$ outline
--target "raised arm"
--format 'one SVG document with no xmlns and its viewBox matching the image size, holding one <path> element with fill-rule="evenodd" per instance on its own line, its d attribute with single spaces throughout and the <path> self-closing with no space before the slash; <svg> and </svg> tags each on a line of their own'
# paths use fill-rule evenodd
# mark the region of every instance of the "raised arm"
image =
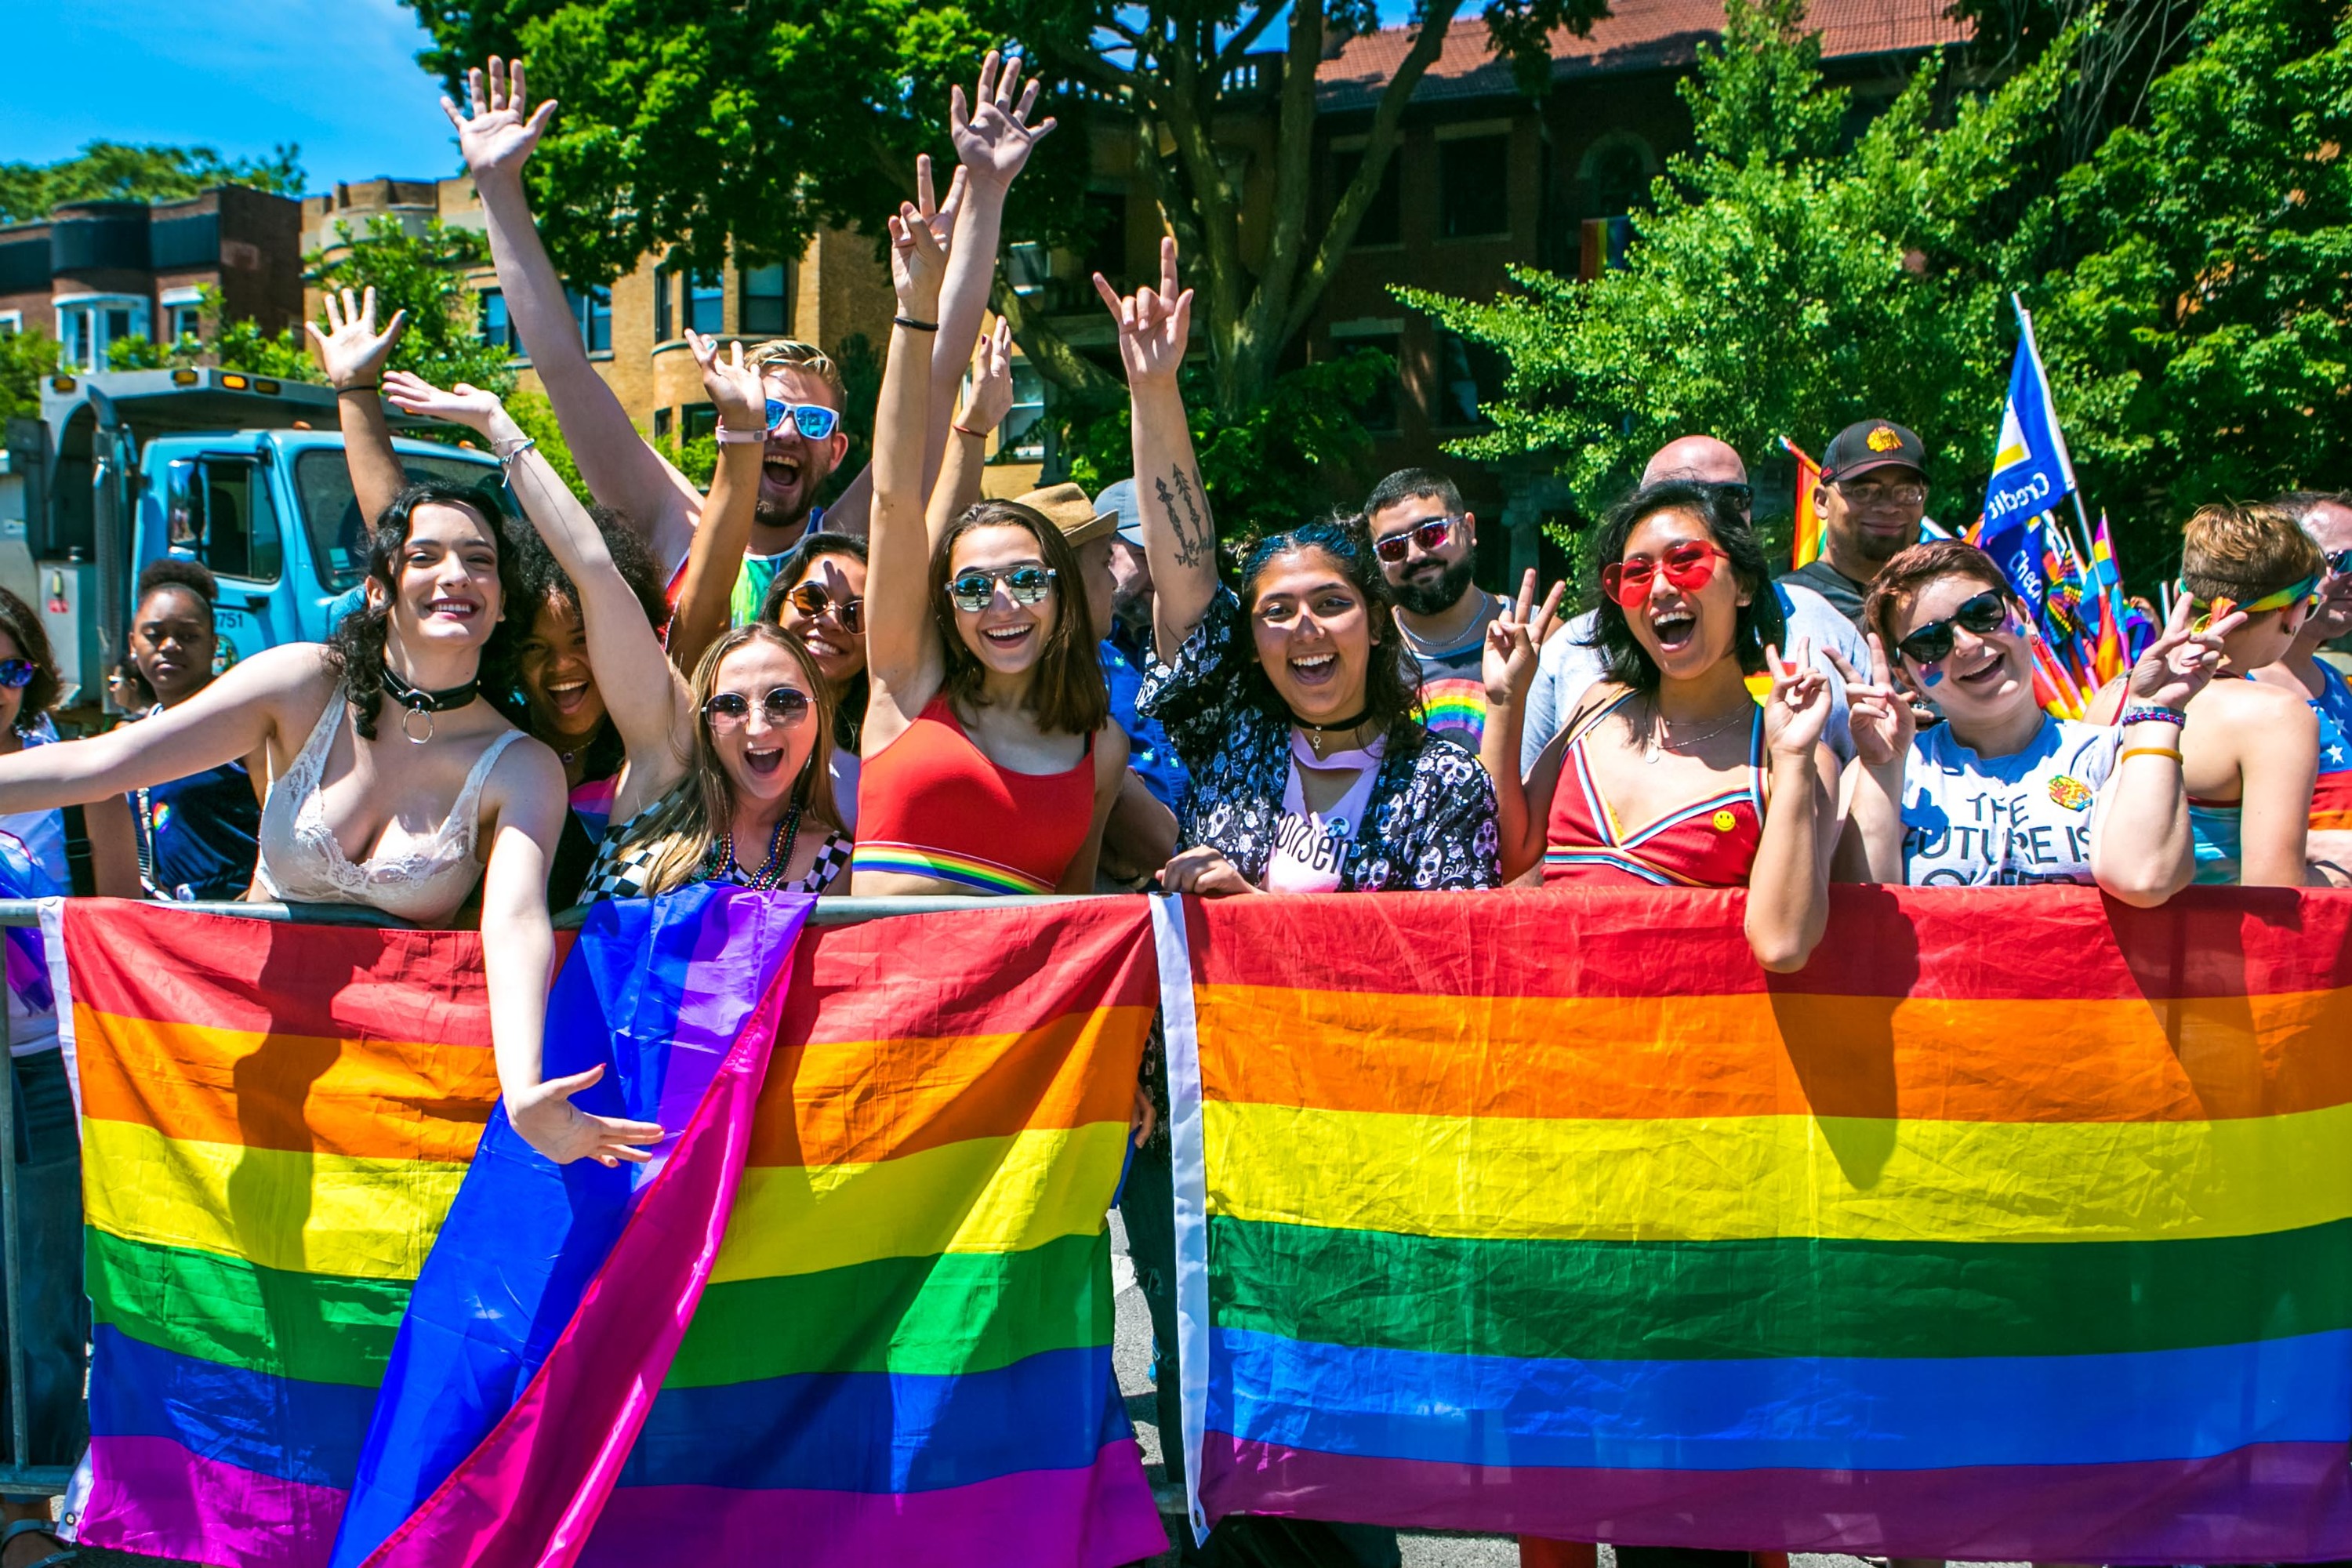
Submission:
<svg viewBox="0 0 2352 1568">
<path fill-rule="evenodd" d="M 1155 642 L 1160 660 L 1171 663 L 1203 616 L 1218 587 L 1214 526 L 1201 479 L 1177 379 L 1188 342 L 1192 291 L 1178 291 L 1177 243 L 1171 236 L 1161 242 L 1161 286 L 1122 300 L 1099 273 L 1094 285 L 1118 321 L 1121 356 L 1129 385 L 1135 477 L 1155 598 Z"/>
<path fill-rule="evenodd" d="M 688 341 L 719 416 L 719 463 L 698 527 L 695 531 L 667 640 L 669 658 L 681 672 L 691 672 L 705 649 L 729 628 L 733 589 L 751 535 L 765 445 L 765 392 L 757 372 L 743 365 L 741 342 L 733 343 L 730 359 L 720 361 L 719 341 L 688 331 Z"/>
<path fill-rule="evenodd" d="M 350 289 L 325 296 L 325 312 L 330 331 L 322 332 L 317 324 L 305 321 L 330 384 L 334 387 L 348 468 L 362 522 L 370 528 L 407 484 L 383 410 L 381 390 L 387 358 L 404 330 L 405 310 L 397 311 L 380 334 L 375 331 L 376 296 L 369 285 L 356 300 Z"/>
<path fill-rule="evenodd" d="M 887 221 L 897 310 L 877 405 L 873 463 L 874 490 L 866 602 L 867 658 L 871 697 L 865 739 L 869 751 L 886 743 L 930 700 L 943 667 L 929 606 L 923 448 L 932 392 L 929 331 L 907 322 L 935 322 L 954 213 L 929 211 L 929 163 L 919 160 L 919 204 L 906 204 Z"/>
<path fill-rule="evenodd" d="M 1765 705 L 1769 793 L 1758 851 L 1752 867 L 1745 918 L 1745 931 L 1760 965 L 1783 973 L 1802 968 L 1825 931 L 1837 773 L 1836 760 L 1821 742 L 1832 704 L 1828 676 L 1811 662 L 1806 641 L 1801 638 L 1785 663 L 1775 647 L 1765 650 L 1771 688 Z"/>
<path fill-rule="evenodd" d="M 694 487 L 649 446 L 588 359 L 562 283 L 536 229 L 522 181 L 522 168 L 550 123 L 557 104 L 548 100 L 526 116 L 528 97 L 522 61 L 507 66 L 493 56 L 487 75 L 478 68 L 468 74 L 469 117 L 446 97 L 442 100 L 481 201 L 493 258 L 510 316 L 551 403 L 566 440 L 591 493 L 637 528 L 667 571 L 685 558 L 702 502 Z"/>
<path fill-rule="evenodd" d="M 2127 672 L 2125 703 L 2128 711 L 2154 713 L 2123 727 L 2117 760 L 2095 807 L 2090 859 L 2095 881 L 2110 896 L 2142 908 L 2159 905 L 2193 880 L 2195 863 L 2180 748 L 2185 723 L 2160 715 L 2183 715 L 2190 700 L 2208 684 L 2221 668 L 2222 639 L 2246 619 L 2235 611 L 2198 633 L 2191 631 L 2192 602 L 2185 594 L 2177 599 L 2168 625 Z"/>
<path fill-rule="evenodd" d="M 691 731 L 690 700 L 636 598 L 615 566 L 598 526 L 507 413 L 495 395 L 462 384 L 444 392 L 404 372 L 387 377 L 387 395 L 403 412 L 461 424 L 478 432 L 504 462 L 507 479 L 532 524 L 575 586 L 596 685 L 630 758 L 630 789 L 649 798 L 658 795 L 682 773 Z"/>
<path fill-rule="evenodd" d="M 1012 404 L 1009 323 L 1000 317 L 993 331 L 981 338 L 971 362 L 971 392 L 950 425 L 950 444 L 945 463 L 933 484 L 926 521 L 929 545 L 933 549 L 953 521 L 981 499 L 984 475 L 984 449 L 987 437 L 1002 421 Z M 932 396 L 936 403 L 941 394 L 935 381 Z"/>
<path fill-rule="evenodd" d="M 1534 681 L 1543 645 L 1558 629 L 1558 610 L 1566 584 L 1556 583 L 1538 610 L 1535 601 L 1538 575 L 1532 568 L 1526 573 L 1517 600 L 1489 623 L 1483 664 L 1487 706 L 1479 757 L 1492 781 L 1496 794 L 1501 879 L 1507 883 L 1541 861 L 1547 824 L 1532 806 L 1529 784 L 1523 781 L 1519 763 L 1521 732 L 1528 697 Z M 1557 781 L 1556 763 L 1550 779 Z"/>
</svg>

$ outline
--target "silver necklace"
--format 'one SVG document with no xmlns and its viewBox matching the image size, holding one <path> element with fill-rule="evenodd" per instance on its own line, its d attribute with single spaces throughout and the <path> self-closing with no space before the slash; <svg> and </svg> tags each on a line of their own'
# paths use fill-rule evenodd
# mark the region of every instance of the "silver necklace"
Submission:
<svg viewBox="0 0 2352 1568">
<path fill-rule="evenodd" d="M 1687 747 L 1695 746 L 1726 731 L 1737 724 L 1752 717 L 1748 712 L 1737 713 L 1713 728 L 1677 744 L 1668 732 L 1673 725 L 1656 707 L 1654 700 L 1645 698 L 1644 706 L 1653 721 L 1644 729 L 1643 760 L 1649 764 L 1657 763 L 1667 750 L 1682 754 Z"/>
</svg>

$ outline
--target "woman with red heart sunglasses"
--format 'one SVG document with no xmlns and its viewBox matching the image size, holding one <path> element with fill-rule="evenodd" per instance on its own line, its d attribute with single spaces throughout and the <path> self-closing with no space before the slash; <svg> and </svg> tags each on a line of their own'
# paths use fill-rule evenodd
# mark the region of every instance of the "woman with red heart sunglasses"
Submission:
<svg viewBox="0 0 2352 1568">
<path fill-rule="evenodd" d="M 1524 707 L 1542 640 L 1553 632 L 1559 591 L 1537 610 L 1532 573 L 1517 604 L 1491 626 L 1485 667 L 1489 709 L 1481 757 L 1497 784 L 1503 875 L 1551 885 L 1576 882 L 1749 889 L 1745 929 L 1759 961 L 1776 972 L 1801 968 L 1826 926 L 1828 864 L 1834 841 L 1837 762 L 1821 743 L 1832 694 L 1802 645 L 1780 657 L 1784 627 L 1763 554 L 1746 519 L 1714 491 L 1670 480 L 1643 488 L 1611 512 L 1598 541 L 1601 597 L 1595 637 L 1608 673 L 1522 779 L 1517 763 Z M 1748 681 L 1759 676 L 1769 687 L 1759 706 Z"/>
</svg>

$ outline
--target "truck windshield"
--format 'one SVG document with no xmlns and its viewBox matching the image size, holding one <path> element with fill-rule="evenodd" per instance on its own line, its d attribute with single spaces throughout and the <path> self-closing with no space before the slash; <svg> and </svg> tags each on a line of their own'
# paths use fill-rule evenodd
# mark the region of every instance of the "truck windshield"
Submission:
<svg viewBox="0 0 2352 1568">
<path fill-rule="evenodd" d="M 297 456 L 294 466 L 296 486 L 322 587 L 340 593 L 358 583 L 365 573 L 367 524 L 362 521 L 341 449 L 316 447 Z M 467 487 L 488 484 L 496 489 L 500 475 L 495 465 L 452 458 L 427 457 L 404 452 L 398 457 L 411 481 L 437 480 Z"/>
</svg>

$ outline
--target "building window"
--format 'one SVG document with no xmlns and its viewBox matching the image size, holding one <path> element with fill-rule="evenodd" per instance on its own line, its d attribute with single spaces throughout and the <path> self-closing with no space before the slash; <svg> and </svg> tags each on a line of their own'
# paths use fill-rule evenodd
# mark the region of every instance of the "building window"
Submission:
<svg viewBox="0 0 2352 1568">
<path fill-rule="evenodd" d="M 1505 235 L 1510 232 L 1508 192 L 1508 136 L 1496 134 L 1440 142 L 1441 235 L 1447 238 Z"/>
<path fill-rule="evenodd" d="M 722 278 L 715 274 L 690 274 L 687 279 L 686 326 L 705 336 L 717 336 L 722 331 L 725 292 Z"/>
<path fill-rule="evenodd" d="M 1040 461 L 1044 458 L 1046 430 L 1044 379 L 1034 364 L 1024 359 L 1016 361 L 1012 367 L 1013 403 L 1001 426 L 999 454 L 1027 461 Z"/>
<path fill-rule="evenodd" d="M 163 329 L 158 341 L 167 344 L 175 343 L 184 338 L 201 338 L 203 334 L 201 290 L 192 288 L 175 288 L 163 291 L 158 301 L 163 316 Z"/>
<path fill-rule="evenodd" d="M 1500 399 L 1507 366 L 1502 355 L 1490 345 L 1469 340 L 1449 330 L 1437 330 L 1438 376 L 1433 423 L 1441 427 L 1481 427 L 1493 422 L 1481 409 Z"/>
<path fill-rule="evenodd" d="M 519 334 L 516 331 L 501 289 L 488 288 L 480 291 L 481 340 L 486 345 L 502 350 L 519 358 L 523 352 Z"/>
<path fill-rule="evenodd" d="M 22 331 L 22 316 L 20 311 L 10 310 L 0 313 L 0 336 L 13 335 Z"/>
<path fill-rule="evenodd" d="M 1618 131 L 1601 137 L 1580 157 L 1577 173 L 1585 212 L 1591 216 L 1614 216 L 1628 214 L 1645 200 L 1650 183 L 1660 168 L 1656 155 L 1646 141 L 1631 132 Z"/>
<path fill-rule="evenodd" d="M 791 268 L 781 263 L 743 270 L 740 275 L 739 331 L 744 336 L 784 336 L 792 332 Z"/>
<path fill-rule="evenodd" d="M 669 341 L 676 336 L 673 303 L 673 274 L 667 267 L 656 268 L 654 282 L 654 340 L 656 343 Z"/>
<path fill-rule="evenodd" d="M 686 405 L 682 410 L 683 440 L 688 443 L 715 435 L 719 420 L 718 411 L 713 404 L 704 403 Z"/>
<path fill-rule="evenodd" d="M 667 443 L 673 428 L 673 411 L 668 405 L 655 408 L 653 416 L 653 435 L 656 443 Z"/>
<path fill-rule="evenodd" d="M 1379 185 L 1360 223 L 1351 245 L 1358 248 L 1401 244 L 1402 240 L 1399 182 L 1402 146 L 1391 149 Z M 1332 159 L 1332 200 L 1334 206 L 1341 200 L 1360 168 L 1364 155 L 1361 149 L 1336 152 Z"/>
<path fill-rule="evenodd" d="M 566 288 L 567 303 L 579 326 L 584 349 L 591 354 L 609 353 L 612 348 L 612 312 L 610 290 L 602 288 L 579 290 Z"/>
<path fill-rule="evenodd" d="M 1364 429 L 1378 434 L 1393 434 L 1398 430 L 1402 371 L 1400 326 L 1393 323 L 1371 323 L 1358 327 L 1334 329 L 1330 349 L 1335 356 L 1349 356 L 1364 350 L 1376 350 L 1389 356 L 1392 369 L 1370 397 L 1357 403 L 1353 410 Z"/>
<path fill-rule="evenodd" d="M 92 372 L 107 369 L 109 352 L 112 345 L 128 338 L 148 335 L 149 306 L 147 300 L 129 296 L 85 295 L 56 300 L 63 361 L 70 368 Z"/>
</svg>

